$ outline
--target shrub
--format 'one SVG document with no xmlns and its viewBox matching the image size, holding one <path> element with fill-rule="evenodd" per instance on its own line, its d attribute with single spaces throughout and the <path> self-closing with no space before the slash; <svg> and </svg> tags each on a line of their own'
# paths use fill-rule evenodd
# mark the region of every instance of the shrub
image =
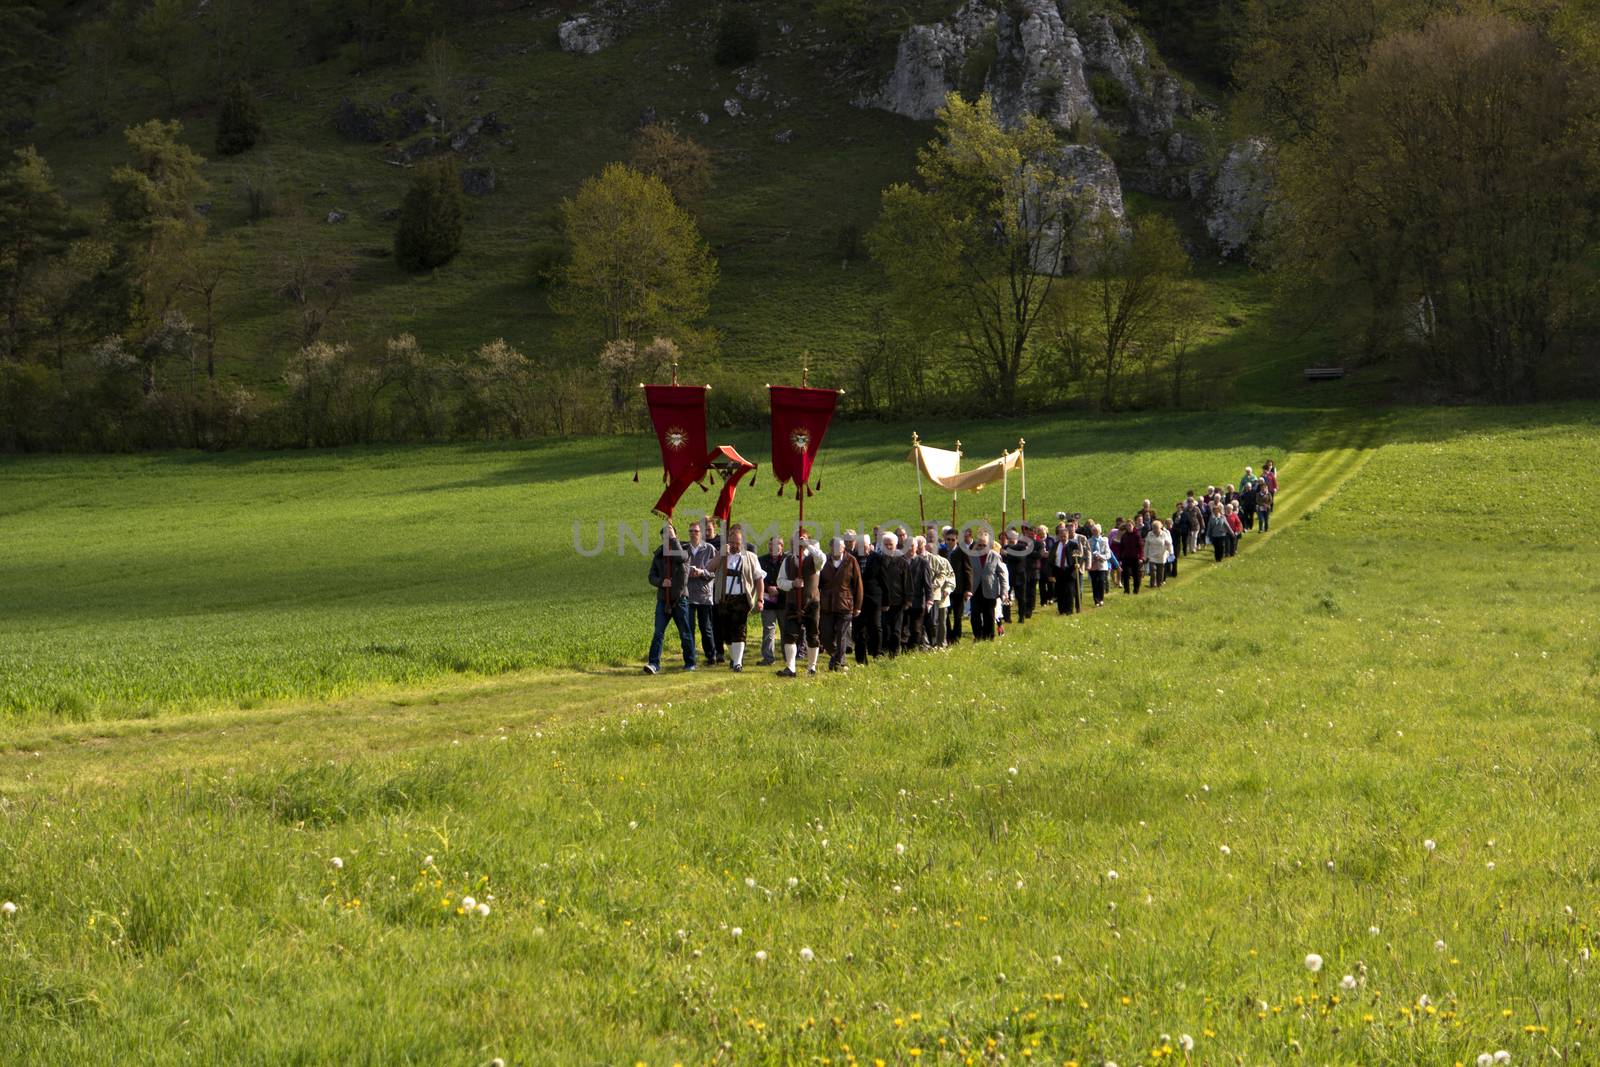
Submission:
<svg viewBox="0 0 1600 1067">
<path fill-rule="evenodd" d="M 228 156 L 244 152 L 256 144 L 262 132 L 262 120 L 260 110 L 251 88 L 244 81 L 236 81 L 222 97 L 218 113 L 215 148 L 218 155 Z"/>
<path fill-rule="evenodd" d="M 453 158 L 444 157 L 419 164 L 411 187 L 402 203 L 396 237 L 395 258 L 404 270 L 417 271 L 432 269 L 450 261 L 459 252 L 464 216 L 464 197 Z"/>
</svg>

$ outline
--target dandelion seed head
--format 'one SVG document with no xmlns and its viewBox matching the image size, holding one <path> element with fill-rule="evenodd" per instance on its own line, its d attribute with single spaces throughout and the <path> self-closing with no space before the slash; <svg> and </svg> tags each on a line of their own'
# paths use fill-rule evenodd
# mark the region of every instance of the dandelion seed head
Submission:
<svg viewBox="0 0 1600 1067">
<path fill-rule="evenodd" d="M 1106 872 L 1106 879 L 1109 881 L 1116 881 L 1119 877 L 1119 873 L 1113 869 Z"/>
<path fill-rule="evenodd" d="M 8 900 L 0 904 L 0 913 L 8 917 L 12 916 L 17 912 L 18 908 L 14 902 Z"/>
<path fill-rule="evenodd" d="M 1340 985 L 1343 990 L 1350 991 L 1356 990 L 1357 985 L 1357 981 L 1353 975 L 1347 974 L 1341 979 Z"/>
<path fill-rule="evenodd" d="M 743 932 L 742 928 L 738 926 L 733 926 L 730 931 L 731 936 L 736 939 L 742 936 Z"/>
<path fill-rule="evenodd" d="M 795 876 L 790 876 L 786 881 L 787 886 L 790 888 L 794 888 L 798 886 L 800 880 Z"/>
<path fill-rule="evenodd" d="M 334 855 L 329 861 L 329 865 L 334 869 L 342 869 L 344 865 L 342 858 Z"/>
<path fill-rule="evenodd" d="M 476 913 L 481 917 L 487 917 L 491 911 L 489 904 L 483 902 L 479 902 L 476 907 Z"/>
<path fill-rule="evenodd" d="M 1446 942 L 1441 939 L 1435 941 L 1434 946 L 1435 950 L 1441 952 L 1445 951 L 1447 947 Z"/>
<path fill-rule="evenodd" d="M 764 950 L 757 950 L 754 957 L 759 962 L 764 962 L 767 958 L 767 952 Z"/>
<path fill-rule="evenodd" d="M 461 901 L 461 906 L 465 909 L 470 910 L 474 909 L 477 903 L 475 898 L 471 896 L 464 896 Z"/>
<path fill-rule="evenodd" d="M 1425 850 L 1431 853 L 1435 850 L 1437 846 L 1435 841 L 1432 839 L 1426 839 L 1423 843 Z"/>
<path fill-rule="evenodd" d="M 808 947 L 802 947 L 799 952 L 801 960 L 808 963 L 813 961 L 815 957 L 813 950 Z"/>
<path fill-rule="evenodd" d="M 1476 1059 L 1477 1067 L 1493 1067 L 1494 1061 L 1493 1053 L 1485 1052 L 1478 1055 Z"/>
<path fill-rule="evenodd" d="M 1323 965 L 1323 959 L 1319 954 L 1311 953 L 1304 958 L 1304 965 L 1306 969 L 1314 973 L 1319 972 Z"/>
<path fill-rule="evenodd" d="M 1179 1035 L 1178 1044 L 1179 1048 L 1186 1053 L 1192 1052 L 1195 1044 L 1192 1036 L 1186 1033 Z"/>
<path fill-rule="evenodd" d="M 902 855 L 906 852 L 906 847 L 904 843 L 896 843 L 894 851 L 898 855 Z"/>
<path fill-rule="evenodd" d="M 1496 1051 L 1493 1056 L 1494 1063 L 1499 1064 L 1507 1064 L 1511 1062 L 1511 1054 L 1506 1050 L 1502 1049 Z"/>
</svg>

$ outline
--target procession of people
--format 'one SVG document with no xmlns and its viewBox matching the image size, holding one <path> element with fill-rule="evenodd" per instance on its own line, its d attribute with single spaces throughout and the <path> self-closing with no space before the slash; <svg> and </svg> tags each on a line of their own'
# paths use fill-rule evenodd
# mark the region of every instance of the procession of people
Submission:
<svg viewBox="0 0 1600 1067">
<path fill-rule="evenodd" d="M 655 624 L 644 673 L 658 674 L 668 625 L 677 628 L 686 672 L 717 663 L 742 673 L 753 616 L 760 624 L 760 667 L 776 667 L 780 677 L 815 676 L 825 660 L 828 671 L 843 672 L 876 658 L 948 648 L 963 640 L 988 641 L 1029 620 L 1040 606 L 1053 604 L 1060 615 L 1075 614 L 1089 608 L 1102 608 L 1118 583 L 1126 596 L 1159 589 L 1179 572 L 1180 560 L 1210 548 L 1217 563 L 1235 556 L 1244 533 L 1268 530 L 1279 488 L 1275 463 L 1268 458 L 1259 474 L 1247 466 L 1239 483 L 1188 492 L 1163 519 L 1146 498 L 1130 517 L 1119 516 L 1108 528 L 1075 514 L 1057 511 L 1053 528 L 1024 521 L 993 536 L 987 527 L 928 526 L 916 535 L 904 528 L 843 531 L 822 544 L 809 526 L 799 526 L 792 545 L 774 536 L 759 554 L 738 522 L 729 525 L 724 539 L 712 518 L 691 521 L 684 541 L 669 519 L 647 577 L 656 594 Z"/>
</svg>

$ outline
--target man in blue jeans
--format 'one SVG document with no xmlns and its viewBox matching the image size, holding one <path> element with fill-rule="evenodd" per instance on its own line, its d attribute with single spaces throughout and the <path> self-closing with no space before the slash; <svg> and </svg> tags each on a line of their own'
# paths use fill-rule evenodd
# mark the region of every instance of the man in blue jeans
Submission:
<svg viewBox="0 0 1600 1067">
<path fill-rule="evenodd" d="M 696 671 L 696 655 L 688 596 L 687 567 L 687 552 L 677 539 L 673 526 L 669 521 L 663 529 L 663 544 L 653 555 L 648 577 L 650 584 L 657 589 L 654 632 L 644 673 L 653 675 L 659 673 L 664 637 L 669 620 L 675 623 L 679 634 L 686 671 Z"/>
</svg>

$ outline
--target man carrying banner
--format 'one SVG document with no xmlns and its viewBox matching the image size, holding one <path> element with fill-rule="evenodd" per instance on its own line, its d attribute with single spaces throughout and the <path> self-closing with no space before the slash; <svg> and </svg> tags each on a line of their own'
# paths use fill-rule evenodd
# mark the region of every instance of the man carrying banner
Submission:
<svg viewBox="0 0 1600 1067">
<path fill-rule="evenodd" d="M 663 544 L 657 548 L 653 556 L 648 577 L 650 584 L 657 589 L 654 632 L 644 673 L 659 674 L 664 635 L 669 621 L 675 623 L 680 637 L 685 671 L 696 671 L 696 656 L 687 595 L 686 553 L 670 521 L 663 527 Z"/>
<path fill-rule="evenodd" d="M 808 675 L 814 676 L 820 650 L 820 613 L 819 570 L 825 558 L 824 552 L 811 543 L 809 530 L 801 526 L 796 535 L 794 553 L 786 557 L 780 569 L 778 580 L 779 587 L 788 594 L 783 639 L 785 667 L 777 673 L 782 677 L 795 677 L 798 651 L 803 644 L 808 654 Z"/>
</svg>

